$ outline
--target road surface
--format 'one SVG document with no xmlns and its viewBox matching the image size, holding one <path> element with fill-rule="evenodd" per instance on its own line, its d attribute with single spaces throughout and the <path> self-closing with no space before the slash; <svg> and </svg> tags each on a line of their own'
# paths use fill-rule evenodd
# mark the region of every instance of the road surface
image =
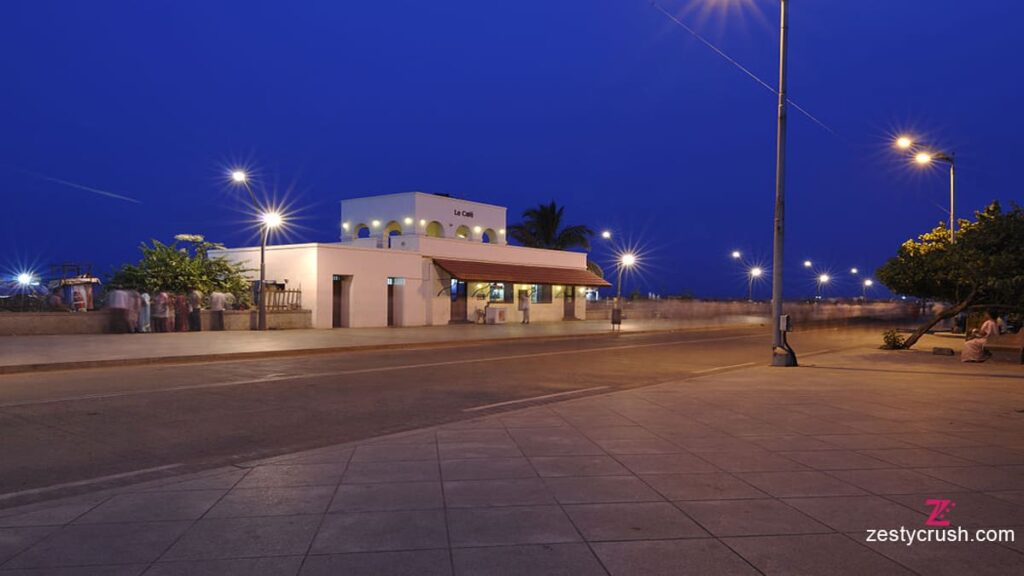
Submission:
<svg viewBox="0 0 1024 576">
<path fill-rule="evenodd" d="M 607 392 L 767 362 L 770 346 L 764 329 L 738 328 L 722 330 L 592 337 L 582 339 L 488 343 L 442 348 L 347 353 L 285 358 L 176 365 L 128 367 L 0 376 L 0 507 L 102 485 L 96 479 L 126 482 L 146 478 L 142 472 L 179 473 L 433 425 L 542 402 Z M 851 330 L 813 330 L 792 335 L 796 348 L 802 354 L 845 347 L 850 344 Z"/>
</svg>

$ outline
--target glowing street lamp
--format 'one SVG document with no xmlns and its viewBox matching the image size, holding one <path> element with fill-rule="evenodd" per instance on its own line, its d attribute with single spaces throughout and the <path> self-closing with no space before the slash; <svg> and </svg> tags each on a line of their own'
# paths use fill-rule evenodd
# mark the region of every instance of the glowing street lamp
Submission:
<svg viewBox="0 0 1024 576">
<path fill-rule="evenodd" d="M 607 230 L 605 230 L 601 232 L 601 237 L 606 240 L 611 239 L 612 235 L 611 231 Z"/>
<path fill-rule="evenodd" d="M 810 260 L 806 260 L 803 262 L 803 266 L 806 268 L 811 268 L 813 264 L 812 263 Z"/>
<path fill-rule="evenodd" d="M 852 275 L 856 275 L 860 273 L 859 272 L 858 268 L 854 267 L 855 268 L 851 268 L 850 272 Z"/>
<path fill-rule="evenodd" d="M 737 260 L 741 258 L 742 255 L 740 251 L 734 251 L 730 254 L 732 258 Z"/>
<path fill-rule="evenodd" d="M 823 287 L 830 282 L 831 278 L 828 274 L 822 274 L 817 277 L 818 298 L 821 298 L 823 294 Z"/>
<path fill-rule="evenodd" d="M 753 301 L 752 295 L 752 291 L 754 280 L 761 277 L 764 271 L 759 267 L 754 267 L 749 270 L 748 277 L 749 277 L 748 284 L 748 301 Z"/>
<path fill-rule="evenodd" d="M 862 284 L 862 299 L 866 299 L 866 290 L 873 286 L 874 282 L 870 279 L 865 279 Z"/>
<path fill-rule="evenodd" d="M 235 170 L 230 173 L 232 181 L 245 187 L 249 194 L 253 204 L 253 208 L 259 215 L 261 226 L 260 267 L 260 274 L 258 296 L 258 330 L 267 330 L 265 283 L 266 268 L 265 259 L 266 246 L 270 230 L 280 227 L 283 223 L 283 218 L 279 212 L 265 209 L 259 201 L 250 185 L 247 173 L 242 170 Z"/>
<path fill-rule="evenodd" d="M 933 150 L 920 146 L 909 137 L 900 135 L 895 142 L 896 147 L 911 154 L 915 163 L 922 167 L 931 165 L 934 161 L 949 164 L 950 205 L 949 217 L 950 243 L 955 242 L 955 167 L 954 154 Z"/>
<path fill-rule="evenodd" d="M 33 280 L 33 276 L 29 273 L 24 272 L 17 275 L 16 280 L 19 285 L 23 287 L 32 284 Z"/>
<path fill-rule="evenodd" d="M 617 283 L 615 306 L 617 308 L 621 307 L 622 274 L 626 268 L 630 268 L 636 264 L 637 259 L 635 255 L 631 253 L 625 253 L 620 256 L 618 264 Z"/>
</svg>

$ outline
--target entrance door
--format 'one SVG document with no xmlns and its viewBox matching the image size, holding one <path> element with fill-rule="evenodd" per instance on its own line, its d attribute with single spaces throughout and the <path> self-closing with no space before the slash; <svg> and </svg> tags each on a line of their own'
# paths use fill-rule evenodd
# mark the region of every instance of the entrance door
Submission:
<svg viewBox="0 0 1024 576">
<path fill-rule="evenodd" d="M 390 278 L 387 287 L 387 326 L 394 326 L 394 292 L 395 286 Z"/>
<path fill-rule="evenodd" d="M 337 328 L 342 327 L 343 286 L 343 277 L 339 275 L 333 275 L 332 282 L 332 327 Z"/>
<path fill-rule="evenodd" d="M 572 286 L 565 286 L 563 293 L 564 310 L 563 319 L 568 320 L 572 320 L 576 319 L 575 313 L 576 297 L 576 287 Z"/>
<path fill-rule="evenodd" d="M 450 323 L 468 322 L 468 298 L 466 282 L 455 279 L 451 279 L 451 304 Z"/>
</svg>

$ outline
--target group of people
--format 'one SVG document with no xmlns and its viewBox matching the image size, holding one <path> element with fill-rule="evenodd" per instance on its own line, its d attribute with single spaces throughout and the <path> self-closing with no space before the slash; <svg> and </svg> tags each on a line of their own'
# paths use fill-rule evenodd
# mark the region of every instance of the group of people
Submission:
<svg viewBox="0 0 1024 576">
<path fill-rule="evenodd" d="M 107 294 L 107 306 L 111 312 L 111 331 L 115 333 L 178 332 L 194 332 L 203 330 L 202 312 L 205 303 L 203 293 L 197 289 L 192 289 L 184 294 L 162 291 L 152 295 L 134 290 L 114 289 Z M 215 291 L 209 296 L 209 326 L 205 329 L 216 331 L 224 330 L 224 312 L 232 299 L 231 294 Z"/>
</svg>

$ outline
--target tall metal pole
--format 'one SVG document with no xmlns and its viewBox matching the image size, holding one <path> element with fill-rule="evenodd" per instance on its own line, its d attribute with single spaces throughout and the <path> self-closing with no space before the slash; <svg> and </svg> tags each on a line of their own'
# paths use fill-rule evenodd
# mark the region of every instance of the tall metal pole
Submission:
<svg viewBox="0 0 1024 576">
<path fill-rule="evenodd" d="M 618 267 L 617 280 L 616 304 L 616 308 L 621 308 L 621 296 L 622 280 L 622 276 L 624 265 L 620 262 Z"/>
<path fill-rule="evenodd" d="M 773 337 L 772 366 L 793 366 L 797 364 L 795 355 L 786 343 L 781 324 L 783 297 L 783 249 L 784 227 L 785 189 L 786 123 L 787 113 L 787 60 L 788 38 L 788 0 L 780 0 L 781 14 L 780 37 L 777 145 L 776 184 L 773 249 L 772 286 L 772 304 L 771 308 Z"/>
<path fill-rule="evenodd" d="M 257 308 L 258 306 L 258 330 L 267 330 L 267 325 L 265 298 L 264 294 L 265 290 L 265 253 L 269 230 L 267 223 L 263 221 L 261 233 L 260 268 L 260 275 Z M 247 180 L 242 180 L 243 184 L 250 195 L 254 208 L 260 217 L 264 215 L 264 210 Z"/>
<path fill-rule="evenodd" d="M 950 167 L 949 175 L 950 177 L 950 228 L 951 244 L 955 242 L 955 205 L 954 200 L 955 180 L 954 159 L 951 154 L 949 159 Z"/>
<path fill-rule="evenodd" d="M 260 275 L 258 299 L 258 330 L 263 331 L 267 330 L 266 304 L 265 287 L 265 253 L 269 229 L 268 225 L 265 222 L 262 227 L 260 259 Z"/>
<path fill-rule="evenodd" d="M 752 301 L 752 289 L 754 278 L 753 274 L 748 273 L 748 301 Z"/>
</svg>

